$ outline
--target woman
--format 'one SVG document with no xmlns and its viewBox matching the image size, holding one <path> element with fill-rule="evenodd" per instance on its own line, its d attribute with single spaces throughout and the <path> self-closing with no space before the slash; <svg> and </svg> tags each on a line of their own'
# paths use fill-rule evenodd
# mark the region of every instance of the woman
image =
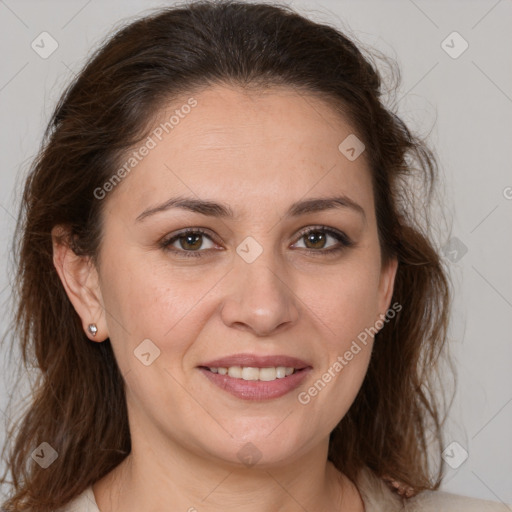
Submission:
<svg viewBox="0 0 512 512">
<path fill-rule="evenodd" d="M 411 179 L 419 177 L 428 193 L 436 178 L 436 161 L 430 150 L 380 100 L 380 76 L 351 41 L 331 27 L 310 22 L 286 7 L 238 2 L 200 2 L 161 11 L 123 28 L 95 54 L 60 100 L 49 126 L 45 143 L 26 183 L 19 227 L 18 311 L 16 321 L 26 365 L 34 361 L 41 373 L 31 406 L 14 432 L 8 463 L 14 489 L 4 510 L 125 512 L 163 510 L 393 511 L 398 510 L 507 510 L 505 505 L 438 492 L 443 467 L 430 464 L 427 450 L 442 451 L 442 412 L 431 386 L 446 340 L 450 296 L 448 278 L 427 231 L 414 213 Z"/>
</svg>

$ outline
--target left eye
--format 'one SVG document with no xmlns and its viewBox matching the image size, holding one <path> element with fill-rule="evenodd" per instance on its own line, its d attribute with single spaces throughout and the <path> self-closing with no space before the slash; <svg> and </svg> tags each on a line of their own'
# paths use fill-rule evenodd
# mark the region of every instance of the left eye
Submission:
<svg viewBox="0 0 512 512">
<path fill-rule="evenodd" d="M 304 240 L 309 244 L 313 245 L 304 247 L 309 251 L 321 250 L 323 252 L 330 252 L 337 249 L 333 248 L 326 249 L 325 245 L 328 238 L 332 238 L 343 246 L 349 246 L 351 243 L 347 236 L 343 234 L 327 228 L 311 228 L 301 233 L 299 241 Z"/>
</svg>

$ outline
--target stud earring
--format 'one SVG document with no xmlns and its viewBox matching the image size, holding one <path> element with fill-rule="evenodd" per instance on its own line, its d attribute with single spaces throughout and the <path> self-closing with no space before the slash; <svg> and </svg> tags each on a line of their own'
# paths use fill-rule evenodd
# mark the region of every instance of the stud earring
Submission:
<svg viewBox="0 0 512 512">
<path fill-rule="evenodd" d="M 97 324 L 89 324 L 88 329 L 89 333 L 93 336 L 97 336 L 96 335 L 98 331 L 98 329 L 96 325 Z"/>
<path fill-rule="evenodd" d="M 412 497 L 417 494 L 417 491 L 413 488 L 407 485 L 400 481 L 393 479 L 387 475 L 383 476 L 383 480 L 387 483 L 391 490 L 399 494 L 400 496 L 408 498 Z"/>
</svg>

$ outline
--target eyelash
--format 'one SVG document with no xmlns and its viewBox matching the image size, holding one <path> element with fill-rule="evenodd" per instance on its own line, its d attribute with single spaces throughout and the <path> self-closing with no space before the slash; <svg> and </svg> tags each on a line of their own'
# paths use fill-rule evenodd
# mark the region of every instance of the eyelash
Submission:
<svg viewBox="0 0 512 512">
<path fill-rule="evenodd" d="M 328 249 L 303 249 L 309 254 L 329 256 L 334 255 L 346 249 L 355 245 L 346 234 L 325 226 L 314 226 L 300 231 L 297 241 L 311 233 L 321 232 L 331 236 L 339 241 L 340 245 Z M 205 236 L 215 243 L 207 231 L 201 228 L 188 228 L 180 232 L 170 238 L 165 239 L 160 242 L 161 249 L 186 257 L 202 257 L 205 250 L 191 251 L 186 251 L 182 249 L 177 249 L 170 247 L 174 242 L 180 238 L 189 234 L 200 234 Z"/>
</svg>

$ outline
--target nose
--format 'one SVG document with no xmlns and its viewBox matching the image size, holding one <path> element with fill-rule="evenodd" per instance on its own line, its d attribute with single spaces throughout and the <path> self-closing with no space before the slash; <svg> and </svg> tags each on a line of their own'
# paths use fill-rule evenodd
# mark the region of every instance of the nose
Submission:
<svg viewBox="0 0 512 512">
<path fill-rule="evenodd" d="M 284 266 L 277 263 L 271 251 L 265 251 L 254 261 L 249 263 L 237 255 L 234 262 L 235 268 L 229 274 L 228 290 L 225 297 L 221 311 L 222 321 L 229 327 L 249 331 L 258 336 L 267 336 L 290 327 L 296 323 L 299 317 L 298 299 L 293 290 L 293 280 L 285 270 Z"/>
</svg>

